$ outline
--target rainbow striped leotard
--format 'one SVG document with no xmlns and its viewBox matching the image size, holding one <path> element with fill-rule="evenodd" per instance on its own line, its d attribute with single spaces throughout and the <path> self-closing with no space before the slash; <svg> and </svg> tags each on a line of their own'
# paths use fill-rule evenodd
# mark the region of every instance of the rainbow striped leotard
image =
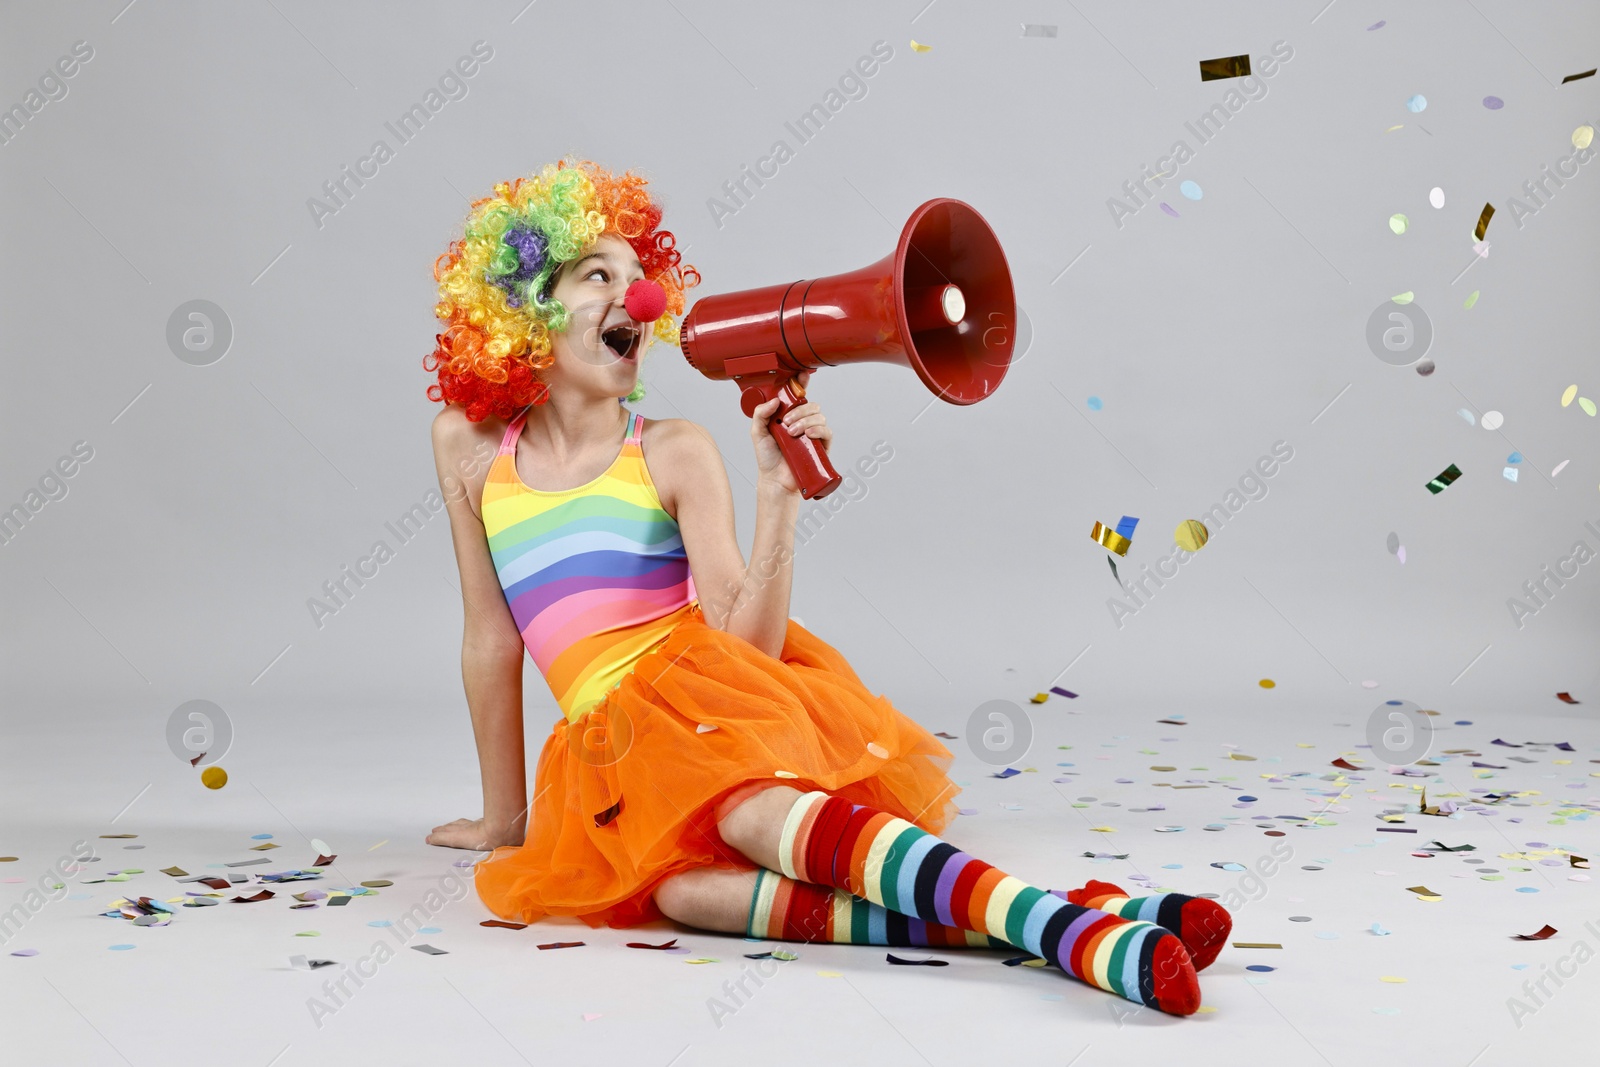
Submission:
<svg viewBox="0 0 1600 1067">
<path fill-rule="evenodd" d="M 511 421 L 486 478 L 481 505 L 490 552 L 508 605 L 528 649 L 569 721 L 573 721 L 604 700 L 642 656 L 660 645 L 697 600 L 677 522 L 663 510 L 646 465 L 641 446 L 642 417 L 630 411 L 625 441 L 614 463 L 595 480 L 577 488 L 555 492 L 535 490 L 523 483 L 515 468 L 515 445 L 526 420 L 527 408 Z"/>
</svg>

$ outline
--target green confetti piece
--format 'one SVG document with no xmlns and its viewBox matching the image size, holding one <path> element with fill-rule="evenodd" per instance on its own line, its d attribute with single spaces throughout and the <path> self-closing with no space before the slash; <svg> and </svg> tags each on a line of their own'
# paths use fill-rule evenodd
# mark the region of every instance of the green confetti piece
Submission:
<svg viewBox="0 0 1600 1067">
<path fill-rule="evenodd" d="M 1400 235 L 1406 232 L 1409 222 L 1408 218 L 1403 214 L 1398 213 L 1391 216 L 1389 220 L 1389 227 L 1395 234 Z"/>
<path fill-rule="evenodd" d="M 1407 291 L 1391 297 L 1391 301 L 1398 305 L 1403 305 L 1410 304 L 1414 298 L 1414 291 Z"/>
<path fill-rule="evenodd" d="M 1596 406 L 1595 402 L 1585 397 L 1579 397 L 1577 401 L 1586 414 L 1592 417 L 1596 416 Z"/>
<path fill-rule="evenodd" d="M 1479 290 L 1474 290 L 1465 301 L 1463 305 L 1464 309 L 1470 309 L 1474 306 L 1478 299 L 1480 292 Z"/>
</svg>

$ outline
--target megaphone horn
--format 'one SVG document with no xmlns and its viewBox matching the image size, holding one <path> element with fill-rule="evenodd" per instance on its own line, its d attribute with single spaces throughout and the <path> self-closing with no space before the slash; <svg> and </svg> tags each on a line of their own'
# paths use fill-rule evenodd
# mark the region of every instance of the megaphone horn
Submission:
<svg viewBox="0 0 1600 1067">
<path fill-rule="evenodd" d="M 1015 335 L 1015 300 L 1009 269 L 997 238 L 980 213 L 961 201 L 943 197 L 922 203 L 907 220 L 892 254 L 852 272 L 700 298 L 683 321 L 679 343 L 687 361 L 710 379 L 738 381 L 744 414 L 775 396 L 781 400 L 774 421 L 805 400 L 795 376 L 803 371 L 855 362 L 888 362 L 910 368 L 930 391 L 951 404 L 968 405 L 988 397 L 999 386 L 1011 359 Z M 773 434 L 806 499 L 826 497 L 842 480 L 811 438 L 779 431 Z"/>
</svg>

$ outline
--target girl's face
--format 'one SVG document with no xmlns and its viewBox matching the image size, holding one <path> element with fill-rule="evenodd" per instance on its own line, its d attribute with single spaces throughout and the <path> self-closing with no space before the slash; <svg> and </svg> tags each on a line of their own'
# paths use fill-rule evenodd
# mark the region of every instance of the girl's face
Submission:
<svg viewBox="0 0 1600 1067">
<path fill-rule="evenodd" d="M 605 233 L 577 260 L 562 265 L 550 294 L 572 312 L 568 330 L 551 338 L 556 362 L 541 373 L 553 393 L 559 391 L 605 397 L 626 397 L 636 386 L 639 364 L 652 338 L 652 324 L 634 321 L 625 310 L 624 296 L 628 286 L 645 275 L 631 246 L 621 237 Z"/>
</svg>

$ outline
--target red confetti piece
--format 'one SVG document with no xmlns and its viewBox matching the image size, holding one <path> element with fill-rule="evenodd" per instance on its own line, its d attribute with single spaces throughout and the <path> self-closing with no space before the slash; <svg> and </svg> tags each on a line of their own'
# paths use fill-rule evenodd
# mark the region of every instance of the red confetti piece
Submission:
<svg viewBox="0 0 1600 1067">
<path fill-rule="evenodd" d="M 661 944 L 651 944 L 639 942 L 626 943 L 626 947 L 638 949 L 648 949 L 663 950 L 675 948 L 678 940 L 679 939 L 675 938 Z"/>
<path fill-rule="evenodd" d="M 268 900 L 275 896 L 274 891 L 264 889 L 251 896 L 247 896 L 237 895 L 230 900 L 233 902 L 256 902 Z"/>
<path fill-rule="evenodd" d="M 1527 935 L 1512 935 L 1514 939 L 1522 941 L 1540 941 L 1548 939 L 1558 932 L 1556 928 L 1546 924 L 1540 930 L 1533 934 Z"/>
<path fill-rule="evenodd" d="M 539 944 L 537 947 L 542 950 L 549 949 L 558 949 L 574 947 L 583 947 L 587 943 L 580 941 L 574 942 L 558 942 L 543 944 Z"/>
<path fill-rule="evenodd" d="M 493 919 L 482 921 L 479 925 L 485 927 L 513 929 L 519 930 L 526 928 L 527 924 L 503 921 L 501 920 Z"/>
<path fill-rule="evenodd" d="M 608 824 L 616 818 L 622 809 L 623 799 L 619 798 L 617 802 L 603 811 L 594 816 L 595 824 L 598 827 L 602 827 Z"/>
<path fill-rule="evenodd" d="M 1576 700 L 1567 692 L 1560 692 L 1555 695 L 1562 701 L 1569 704 L 1577 704 L 1581 703 Z"/>
</svg>

